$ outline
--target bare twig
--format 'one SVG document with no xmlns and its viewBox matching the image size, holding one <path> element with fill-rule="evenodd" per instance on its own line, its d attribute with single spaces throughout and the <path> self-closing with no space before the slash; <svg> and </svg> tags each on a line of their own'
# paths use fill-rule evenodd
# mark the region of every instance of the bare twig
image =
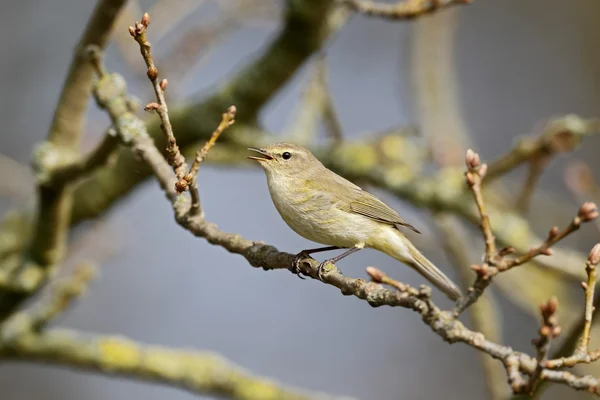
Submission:
<svg viewBox="0 0 600 400">
<path fill-rule="evenodd" d="M 189 189 L 188 186 L 183 179 L 187 170 L 187 165 L 183 156 L 177 144 L 173 131 L 168 112 L 168 109 L 164 94 L 167 87 L 167 80 L 159 80 L 159 72 L 157 67 L 155 66 L 151 51 L 151 45 L 146 36 L 147 30 L 150 23 L 150 17 L 148 13 L 145 13 L 140 22 L 135 22 L 134 26 L 129 26 L 129 32 L 139 45 L 140 50 L 147 67 L 147 75 L 153 86 L 157 102 L 146 105 L 145 110 L 150 111 L 154 111 L 159 115 L 161 122 L 161 128 L 167 139 L 167 162 L 171 165 L 179 181 L 175 189 L 180 193 Z"/>
<path fill-rule="evenodd" d="M 391 4 L 381 3 L 369 0 L 339 0 L 339 3 L 345 5 L 355 11 L 363 14 L 387 19 L 398 20 L 407 20 L 416 18 L 425 15 L 430 14 L 442 9 L 461 4 L 470 4 L 473 0 L 408 0 Z"/>
<path fill-rule="evenodd" d="M 532 340 L 532 344 L 535 345 L 537 353 L 537 367 L 528 384 L 526 390 L 530 395 L 534 393 L 540 380 L 544 368 L 544 364 L 548 356 L 551 340 L 559 335 L 561 331 L 557 318 L 558 300 L 553 296 L 550 300 L 540 306 L 540 311 L 542 318 L 542 325 L 539 331 L 539 338 Z"/>
<path fill-rule="evenodd" d="M 495 238 L 493 234 L 489 217 L 485 210 L 485 207 L 481 190 L 481 185 L 482 179 L 486 176 L 487 164 L 480 164 L 480 158 L 478 154 L 469 149 L 466 154 L 466 159 L 467 171 L 465 175 L 467 183 L 470 188 L 481 218 L 480 228 L 485 242 L 485 262 L 495 264 L 497 254 L 495 242 Z"/>
<path fill-rule="evenodd" d="M 398 281 L 394 280 L 388 276 L 382 271 L 374 267 L 371 266 L 366 268 L 366 272 L 371 278 L 373 282 L 380 283 L 390 286 L 402 293 L 406 293 L 415 296 L 425 298 L 430 298 L 430 288 L 422 287 L 418 290 L 408 285 Z"/>
<path fill-rule="evenodd" d="M 223 113 L 221 122 L 211 136 L 211 137 L 197 153 L 188 173 L 185 175 L 184 179 L 190 186 L 192 202 L 190 211 L 192 214 L 196 214 L 200 213 L 200 201 L 197 183 L 197 177 L 200 164 L 204 161 L 210 150 L 214 145 L 222 133 L 229 127 L 233 125 L 235 121 L 236 107 L 233 105 L 228 108 L 227 112 Z"/>
<path fill-rule="evenodd" d="M 486 214 L 481 189 L 481 183 L 486 174 L 487 164 L 481 164 L 479 155 L 468 149 L 466 156 L 467 171 L 465 175 L 468 186 L 471 190 L 481 218 L 480 228 L 486 244 L 485 258 L 483 264 L 471 266 L 477 274 L 475 282 L 469 289 L 468 293 L 458 300 L 454 308 L 454 312 L 457 316 L 476 301 L 490 284 L 493 277 L 497 274 L 511 269 L 527 262 L 540 255 L 552 255 L 551 247 L 571 233 L 579 229 L 582 223 L 595 220 L 599 215 L 596 203 L 586 202 L 580 208 L 577 215 L 563 231 L 559 231 L 558 227 L 552 227 L 545 241 L 540 246 L 532 248 L 525 254 L 510 260 L 504 257 L 515 252 L 515 248 L 509 247 L 496 251 L 495 240 L 488 215 Z"/>
<path fill-rule="evenodd" d="M 546 240 L 539 247 L 533 248 L 527 253 L 498 265 L 498 271 L 505 271 L 517 266 L 521 265 L 540 255 L 551 255 L 552 253 L 550 247 L 566 237 L 580 228 L 581 223 L 588 222 L 595 220 L 599 215 L 597 207 L 595 203 L 587 202 L 580 207 L 578 214 L 565 229 L 559 232 L 558 227 L 553 227 L 549 232 Z"/>
<path fill-rule="evenodd" d="M 589 363 L 600 359 L 600 350 L 589 351 L 590 336 L 592 325 L 592 320 L 595 307 L 594 300 L 594 296 L 597 277 L 596 276 L 596 267 L 600 261 L 600 244 L 596 244 L 589 254 L 586 264 L 586 272 L 588 276 L 587 282 L 582 282 L 581 285 L 585 292 L 585 308 L 584 319 L 581 336 L 579 344 L 571 356 L 567 357 L 563 357 L 547 361 L 543 367 L 551 369 L 566 367 L 572 367 L 581 363 Z"/>
</svg>

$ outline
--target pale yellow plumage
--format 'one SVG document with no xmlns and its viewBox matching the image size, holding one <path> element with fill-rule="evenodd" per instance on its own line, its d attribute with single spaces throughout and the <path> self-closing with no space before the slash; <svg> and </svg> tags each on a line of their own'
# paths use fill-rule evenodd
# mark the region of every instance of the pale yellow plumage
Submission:
<svg viewBox="0 0 600 400">
<path fill-rule="evenodd" d="M 264 157 L 248 157 L 259 161 L 266 173 L 269 190 L 274 204 L 282 218 L 295 232 L 309 240 L 326 245 L 349 249 L 368 247 L 381 251 L 412 267 L 452 299 L 456 300 L 461 294 L 456 285 L 423 256 L 402 233 L 400 229 L 407 228 L 419 232 L 404 220 L 393 210 L 376 197 L 328 169 L 306 149 L 298 145 L 286 143 L 279 143 L 262 149 L 250 149 L 261 153 Z"/>
</svg>

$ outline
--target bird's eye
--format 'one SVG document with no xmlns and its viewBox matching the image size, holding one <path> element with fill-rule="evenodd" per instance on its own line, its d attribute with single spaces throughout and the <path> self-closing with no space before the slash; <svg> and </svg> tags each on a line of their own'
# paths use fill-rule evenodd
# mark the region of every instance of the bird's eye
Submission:
<svg viewBox="0 0 600 400">
<path fill-rule="evenodd" d="M 282 158 L 285 160 L 289 160 L 291 157 L 292 156 L 290 152 L 286 152 L 282 153 Z"/>
</svg>

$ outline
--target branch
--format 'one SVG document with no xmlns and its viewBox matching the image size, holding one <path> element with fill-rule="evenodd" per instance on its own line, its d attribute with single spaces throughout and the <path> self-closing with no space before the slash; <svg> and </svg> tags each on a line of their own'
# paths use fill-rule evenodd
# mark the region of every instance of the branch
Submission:
<svg viewBox="0 0 600 400">
<path fill-rule="evenodd" d="M 563 231 L 559 232 L 558 227 L 553 227 L 549 232 L 547 239 L 539 246 L 531 249 L 525 254 L 513 259 L 505 259 L 506 256 L 515 252 L 515 248 L 509 247 L 497 251 L 489 217 L 486 213 L 481 190 L 481 183 L 486 174 L 487 168 L 486 164 L 480 164 L 480 156 L 469 149 L 466 154 L 467 173 L 465 174 L 467 185 L 471 190 L 481 218 L 480 228 L 485 241 L 486 248 L 484 262 L 480 265 L 476 265 L 472 267 L 477 274 L 475 282 L 469 289 L 468 293 L 457 301 L 454 310 L 455 316 L 461 313 L 478 299 L 489 285 L 496 274 L 507 271 L 525 263 L 540 255 L 552 255 L 550 247 L 566 237 L 571 233 L 579 229 L 582 223 L 589 222 L 595 220 L 599 214 L 596 204 L 590 202 L 582 204 L 577 215 Z"/>
<path fill-rule="evenodd" d="M 177 132 L 178 145 L 185 151 L 188 146 L 196 146 L 199 141 L 203 142 L 209 139 L 214 127 L 218 125 L 220 114 L 234 103 L 240 111 L 236 117 L 237 124 L 253 124 L 257 119 L 257 114 L 266 102 L 281 89 L 310 56 L 319 49 L 330 33 L 330 17 L 339 17 L 340 13 L 333 12 L 333 0 L 289 0 L 287 4 L 283 26 L 280 32 L 268 46 L 251 62 L 231 78 L 212 95 L 200 102 L 175 110 L 171 110 L 171 121 Z M 118 168 L 105 168 L 97 171 L 93 177 L 79 186 L 75 192 L 75 206 L 73 212 L 73 221 L 77 222 L 94 217 L 108 208 L 114 202 L 121 199 L 151 174 L 150 170 L 134 158 L 128 150 L 121 150 L 117 159 Z M 157 124 L 152 124 L 150 131 L 159 148 L 167 147 Z M 246 149 L 250 144 L 241 142 L 234 132 L 223 139 L 223 143 L 236 143 Z"/>
<path fill-rule="evenodd" d="M 549 352 L 550 348 L 551 340 L 557 337 L 560 333 L 561 329 L 558 323 L 557 308 L 558 310 L 558 300 L 553 296 L 550 300 L 540 306 L 540 312 L 542 316 L 542 325 L 539 331 L 539 338 L 532 340 L 532 344 L 536 347 L 537 353 L 537 367 L 529 382 L 525 391 L 532 395 L 534 394 L 540 381 Z"/>
<path fill-rule="evenodd" d="M 340 4 L 344 5 L 355 11 L 366 15 L 371 16 L 394 20 L 407 20 L 414 19 L 419 17 L 437 12 L 437 11 L 457 5 L 472 3 L 472 0 L 408 0 L 391 4 L 380 3 L 369 0 L 338 0 Z"/>
<path fill-rule="evenodd" d="M 113 25 L 126 0 L 100 0 L 97 5 L 79 42 L 54 115 L 47 142 L 41 145 L 34 156 L 34 165 L 38 172 L 38 180 L 40 178 L 37 225 L 31 248 L 31 258 L 41 265 L 50 265 L 58 262 L 63 255 L 71 211 L 71 196 L 62 184 L 51 185 L 44 181 L 43 177 L 50 174 L 52 169 L 70 164 L 76 157 L 82 132 L 87 103 L 94 74 L 93 68 L 84 55 L 83 50 L 92 45 L 102 48 L 107 44 Z"/>
<path fill-rule="evenodd" d="M 95 273 L 94 267 L 90 264 L 86 263 L 82 263 L 76 267 L 75 271 L 69 276 L 57 280 L 52 286 L 48 299 L 43 299 L 38 302 L 27 310 L 13 314 L 0 326 L 0 343 L 6 343 L 18 340 L 24 335 L 40 331 L 53 319 L 67 309 L 72 302 L 82 295 Z"/>
<path fill-rule="evenodd" d="M 208 352 L 194 352 L 187 350 L 177 350 L 156 346 L 142 345 L 126 338 L 111 336 L 85 336 L 78 332 L 66 330 L 51 330 L 45 333 L 27 335 L 0 348 L 0 357 L 17 361 L 32 361 L 79 368 L 105 374 L 173 385 L 194 393 L 214 397 L 244 400 L 279 400 L 284 398 L 292 400 L 329 399 L 334 400 L 333 396 L 307 393 L 296 389 L 286 388 L 266 379 L 253 376 L 216 354 Z"/>
<path fill-rule="evenodd" d="M 434 215 L 434 221 L 440 233 L 445 251 L 449 260 L 453 264 L 464 288 L 470 284 L 472 277 L 472 269 L 468 267 L 471 263 L 469 259 L 469 248 L 463 239 L 465 237 L 458 220 L 451 215 L 438 213 Z M 491 294 L 487 291 L 487 296 L 480 297 L 477 301 L 468 308 L 471 325 L 474 331 L 482 333 L 489 340 L 499 342 L 502 338 L 500 322 L 498 316 L 498 308 Z M 506 378 L 502 366 L 496 362 L 485 353 L 480 353 L 489 398 L 495 400 L 505 400 L 507 395 Z"/>
<path fill-rule="evenodd" d="M 36 271 L 34 280 L 27 277 L 27 282 L 34 282 L 37 286 L 45 281 L 47 273 L 64 257 L 68 231 L 71 222 L 72 204 L 72 191 L 67 182 L 51 180 L 54 171 L 69 167 L 78 161 L 77 153 L 94 71 L 83 51 L 90 45 L 101 48 L 106 45 L 115 20 L 126 0 L 100 0 L 93 12 L 77 48 L 57 106 L 47 140 L 36 149 L 33 162 L 38 181 L 38 196 L 36 222 L 28 252 L 24 260 L 29 261 L 20 267 L 19 275 L 32 270 Z M 0 291 L 0 321 L 4 320 L 29 294 L 9 291 Z"/>
<path fill-rule="evenodd" d="M 481 219 L 480 229 L 485 242 L 485 263 L 494 263 L 497 256 L 495 238 L 493 234 L 489 217 L 485 210 L 485 207 L 481 190 L 481 181 L 486 176 L 487 164 L 480 165 L 480 158 L 478 154 L 469 149 L 466 154 L 466 164 L 468 169 L 466 175 L 467 184 L 471 191 Z"/>
<path fill-rule="evenodd" d="M 534 138 L 524 138 L 520 139 L 517 145 L 509 152 L 490 164 L 485 183 L 487 184 L 511 171 L 524 163 L 532 163 L 543 162 L 545 165 L 551 159 L 559 153 L 570 152 L 577 148 L 581 143 L 584 137 L 600 132 L 600 120 L 594 119 L 586 120 L 573 115 L 567 115 L 567 116 L 550 120 L 543 129 L 540 135 Z"/>
<path fill-rule="evenodd" d="M 586 270 L 588 277 L 587 282 L 582 282 L 581 285 L 585 292 L 585 307 L 584 320 L 581 337 L 579 344 L 571 356 L 567 357 L 563 357 L 547 361 L 544 366 L 549 369 L 553 369 L 567 367 L 572 367 L 581 363 L 590 363 L 600 359 L 600 350 L 589 351 L 590 334 L 592 326 L 592 319 L 595 307 L 594 300 L 594 295 L 596 284 L 596 267 L 600 261 L 600 244 L 598 244 L 591 250 L 586 263 Z"/>
<path fill-rule="evenodd" d="M 153 143 L 141 122 L 124 108 L 118 106 L 119 102 L 114 96 L 125 97 L 124 86 L 121 78 L 116 75 L 108 75 L 99 81 L 94 93 L 99 105 L 107 110 L 122 141 L 128 147 L 142 160 L 150 166 L 172 205 L 176 221 L 187 230 L 199 237 L 206 239 L 209 243 L 220 246 L 231 252 L 244 256 L 253 267 L 261 267 L 266 270 L 284 268 L 296 273 L 297 266 L 306 275 L 338 288 L 345 295 L 352 295 L 365 300 L 373 307 L 386 305 L 407 308 L 417 312 L 425 323 L 437 334 L 449 343 L 462 342 L 491 356 L 502 361 L 512 388 L 516 394 L 527 390 L 532 381 L 524 376 L 537 376 L 541 379 L 559 380 L 577 389 L 581 389 L 584 381 L 593 386 L 595 381 L 588 377 L 567 376 L 547 369 L 535 358 L 488 340 L 480 333 L 466 328 L 456 317 L 457 313 L 452 311 L 443 311 L 436 306 L 431 299 L 431 289 L 423 285 L 419 290 L 391 279 L 371 266 L 367 271 L 376 282 L 368 283 L 361 279 L 344 277 L 334 264 L 328 263 L 328 272 L 322 278 L 319 272 L 319 262 L 309 257 L 300 261 L 299 266 L 294 262 L 296 255 L 280 252 L 274 247 L 244 239 L 239 235 L 222 231 L 215 225 L 205 220 L 203 215 L 190 213 L 191 206 L 187 198 L 178 197 L 173 185 L 176 179 L 171 172 L 167 162 Z M 471 171 L 477 168 L 477 174 L 485 175 L 485 169 L 477 163 L 478 156 L 471 152 L 466 161 Z M 598 211 L 589 207 L 585 207 L 585 217 L 581 211 L 583 221 Z M 497 256 L 501 262 L 506 252 L 498 251 Z M 382 284 L 390 285 L 391 289 L 385 288 Z"/>
<path fill-rule="evenodd" d="M 154 63 L 151 51 L 151 45 L 146 36 L 147 28 L 150 22 L 150 17 L 148 13 L 145 13 L 140 22 L 135 22 L 134 26 L 129 26 L 129 32 L 139 45 L 141 53 L 147 67 L 147 75 L 152 84 L 156 97 L 157 103 L 150 103 L 144 107 L 146 111 L 154 111 L 159 115 L 161 122 L 160 127 L 164 134 L 167 140 L 166 152 L 168 164 L 172 166 L 179 181 L 182 181 L 186 173 L 187 167 L 185 159 L 181 153 L 175 138 L 169 116 L 168 109 L 164 94 L 169 82 L 165 79 L 159 81 L 159 72 Z M 180 193 L 188 189 L 187 184 L 177 186 L 176 189 Z"/>
</svg>

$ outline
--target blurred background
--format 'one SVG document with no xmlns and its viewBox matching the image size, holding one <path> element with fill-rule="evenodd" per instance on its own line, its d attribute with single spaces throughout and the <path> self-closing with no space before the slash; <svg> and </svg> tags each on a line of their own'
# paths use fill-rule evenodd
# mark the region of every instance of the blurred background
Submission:
<svg viewBox="0 0 600 400">
<path fill-rule="evenodd" d="M 447 345 L 407 309 L 372 309 L 366 302 L 342 296 L 337 290 L 312 280 L 301 281 L 286 271 L 267 272 L 249 267 L 245 260 L 193 237 L 174 223 L 170 208 L 154 181 L 149 181 L 115 207 L 92 230 L 77 230 L 70 264 L 82 259 L 100 260 L 101 273 L 89 292 L 57 323 L 84 331 L 122 334 L 143 342 L 216 351 L 256 374 L 271 377 L 286 384 L 364 399 L 484 399 L 484 380 L 479 354 L 463 345 Z M 573 113 L 589 118 L 600 114 L 599 2 L 592 0 L 569 2 L 558 0 L 475 0 L 472 5 L 457 7 L 414 22 L 389 22 L 357 15 L 351 18 L 325 46 L 328 86 L 345 137 L 356 137 L 396 126 L 428 128 L 416 90 L 423 67 L 441 71 L 449 81 L 439 87 L 448 89 L 448 131 L 459 126 L 486 160 L 509 150 L 517 136 L 539 131 L 548 118 Z M 1 211 L 34 201 L 28 165 L 33 145 L 45 138 L 72 52 L 96 1 L 61 0 L 43 1 L 3 2 L 0 29 L 0 70 L 2 138 L 0 153 L 24 167 L 3 158 L 0 164 Z M 200 99 L 261 50 L 278 29 L 283 2 L 276 0 L 173 0 L 154 13 L 150 34 L 161 73 L 169 79 L 168 99 L 171 109 L 191 98 Z M 222 228 L 293 253 L 314 246 L 291 231 L 280 218 L 270 200 L 263 172 L 255 168 L 230 168 L 204 164 L 199 179 L 205 215 Z M 1 399 L 11 400 L 34 399 L 190 399 L 198 397 L 179 390 L 52 367 L 8 362 L 0 364 Z M 572 156 L 560 158 L 544 173 L 530 218 L 540 236 L 553 224 L 565 225 L 578 205 L 565 186 L 564 168 L 571 159 L 585 159 L 594 170 L 599 165 L 596 153 L 600 138 L 592 137 Z M 128 79 L 130 93 L 138 96 L 143 104 L 153 99 L 136 43 L 128 37 L 127 26 L 134 20 L 121 20 L 107 54 L 106 67 Z M 504 343 L 532 354 L 531 341 L 540 325 L 531 312 L 497 293 Z M 313 70 L 306 64 L 261 113 L 262 123 L 273 133 L 290 129 L 293 111 Z M 367 250 L 339 263 L 345 275 L 365 277 L 364 266 L 375 265 L 403 282 L 421 284 L 419 276 L 382 254 Z M 382 193 L 382 197 L 426 234 L 420 243 L 424 253 L 450 275 L 455 276 L 427 220 L 427 214 Z M 91 104 L 85 146 L 89 149 L 105 131 L 109 119 Z M 568 243 L 585 252 L 597 240 L 598 232 L 588 228 Z M 552 387 L 541 398 L 587 397 L 564 388 Z M 156 2 L 143 1 L 129 9 L 137 19 Z M 442 125 L 432 126 L 441 137 L 447 134 Z M 449 305 L 436 293 L 440 305 Z"/>
</svg>

